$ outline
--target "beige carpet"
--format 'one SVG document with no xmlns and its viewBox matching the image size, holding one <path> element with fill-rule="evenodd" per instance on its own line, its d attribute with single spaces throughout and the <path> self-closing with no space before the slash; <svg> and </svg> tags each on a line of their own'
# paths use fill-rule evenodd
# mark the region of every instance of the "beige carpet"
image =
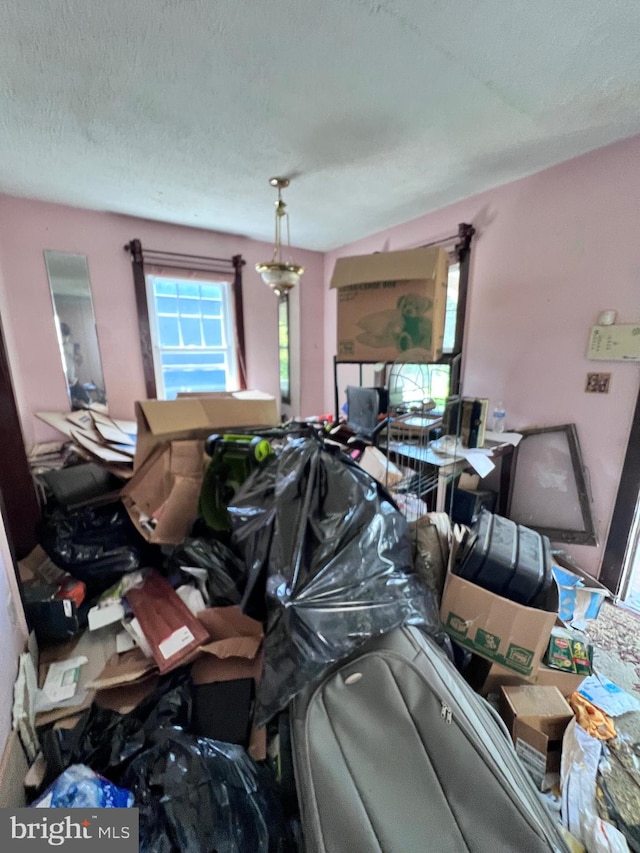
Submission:
<svg viewBox="0 0 640 853">
<path fill-rule="evenodd" d="M 640 695 L 640 614 L 618 605 L 605 601 L 597 619 L 588 623 L 587 633 L 594 646 L 594 669 L 606 676 L 623 689 L 636 695 Z"/>
</svg>

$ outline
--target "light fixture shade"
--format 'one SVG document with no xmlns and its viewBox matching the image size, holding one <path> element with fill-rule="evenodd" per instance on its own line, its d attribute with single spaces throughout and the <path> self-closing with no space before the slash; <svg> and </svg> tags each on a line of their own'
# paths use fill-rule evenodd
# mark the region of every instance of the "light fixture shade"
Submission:
<svg viewBox="0 0 640 853">
<path fill-rule="evenodd" d="M 301 276 L 304 272 L 304 268 L 292 262 L 290 257 L 284 262 L 282 258 L 281 227 L 281 219 L 285 220 L 287 231 L 287 248 L 290 253 L 289 232 L 289 217 L 286 211 L 286 206 L 281 196 L 281 190 L 289 185 L 289 178 L 270 178 L 270 185 L 278 188 L 278 198 L 275 204 L 275 239 L 272 260 L 256 264 L 256 270 L 260 273 L 263 280 L 278 296 L 285 294 L 299 283 Z"/>
<path fill-rule="evenodd" d="M 286 264 L 274 262 L 260 263 L 256 265 L 256 269 L 261 275 L 264 283 L 268 285 L 277 295 L 281 295 L 289 291 L 299 283 L 300 278 L 304 271 L 304 267 L 293 264 Z"/>
</svg>

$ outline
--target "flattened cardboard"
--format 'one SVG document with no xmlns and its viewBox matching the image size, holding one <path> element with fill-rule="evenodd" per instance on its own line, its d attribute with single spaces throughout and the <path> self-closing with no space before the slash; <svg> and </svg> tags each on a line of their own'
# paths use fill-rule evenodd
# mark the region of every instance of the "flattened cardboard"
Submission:
<svg viewBox="0 0 640 853">
<path fill-rule="evenodd" d="M 393 361 L 407 351 L 420 349 L 422 361 L 435 361 L 441 356 L 443 347 L 448 273 L 448 255 L 441 246 L 340 258 L 336 262 L 330 288 L 337 289 L 337 355 L 341 361 Z"/>
<path fill-rule="evenodd" d="M 133 683 L 139 682 L 145 679 L 157 669 L 154 660 L 146 657 L 140 648 L 136 648 L 121 654 L 115 653 L 110 657 L 101 673 L 90 682 L 89 686 L 95 690 L 107 690 L 111 688 L 120 687 Z"/>
<path fill-rule="evenodd" d="M 257 391 L 254 396 L 246 392 L 224 392 L 206 397 L 182 398 L 170 401 L 150 400 L 136 402 L 135 407 L 137 426 L 137 439 L 134 463 L 134 471 L 140 467 L 158 445 L 177 440 L 198 439 L 203 441 L 216 430 L 229 430 L 235 428 L 276 426 L 280 422 L 276 398 Z"/>
<path fill-rule="evenodd" d="M 212 684 L 216 682 L 246 679 L 253 679 L 256 683 L 260 679 L 263 663 L 262 650 L 263 628 L 262 624 L 243 614 L 238 606 L 210 608 L 198 614 L 198 618 L 204 625 L 212 641 L 201 647 L 202 655 L 191 664 L 191 674 L 195 685 Z M 266 759 L 266 729 L 252 726 L 249 741 L 248 752 L 254 760 L 258 761 Z"/>
<path fill-rule="evenodd" d="M 198 516 L 198 504 L 205 468 L 204 440 L 177 440 L 156 447 L 150 456 L 121 490 L 121 499 L 134 525 L 147 541 L 158 544 L 181 544 L 189 534 L 191 527 Z"/>
<path fill-rule="evenodd" d="M 12 730 L 8 736 L 0 763 L 0 808 L 23 808 L 27 806 L 24 780 L 28 770 L 28 763 L 17 732 Z"/>
<path fill-rule="evenodd" d="M 107 631 L 97 632 L 90 632 L 86 630 L 80 636 L 78 641 L 43 650 L 40 656 L 40 681 L 43 683 L 48 663 L 57 660 L 64 660 L 81 655 L 87 656 L 88 662 L 80 668 L 77 693 L 78 699 L 77 704 L 59 708 L 36 715 L 36 726 L 42 726 L 73 715 L 89 707 L 93 700 L 95 692 L 89 685 L 92 680 L 97 677 L 104 668 L 108 660 L 115 651 L 115 635 Z"/>
<path fill-rule="evenodd" d="M 131 683 L 122 684 L 96 691 L 94 701 L 97 706 L 123 714 L 129 713 L 154 691 L 159 681 L 159 676 L 155 674 Z"/>
<path fill-rule="evenodd" d="M 218 681 L 251 678 L 258 680 L 261 674 L 262 662 L 259 652 L 263 637 L 263 628 L 261 624 L 242 613 L 238 606 L 210 608 L 198 614 L 198 618 L 209 634 L 211 641 L 199 647 L 204 654 L 194 661 L 191 667 L 191 673 L 195 684 L 203 684 Z"/>
<path fill-rule="evenodd" d="M 476 654 L 530 679 L 534 677 L 547 647 L 551 630 L 555 623 L 557 615 L 557 592 L 554 584 L 552 588 L 547 610 L 536 609 L 512 602 L 452 573 L 450 567 L 446 578 L 440 612 L 445 629 L 455 642 Z"/>
</svg>

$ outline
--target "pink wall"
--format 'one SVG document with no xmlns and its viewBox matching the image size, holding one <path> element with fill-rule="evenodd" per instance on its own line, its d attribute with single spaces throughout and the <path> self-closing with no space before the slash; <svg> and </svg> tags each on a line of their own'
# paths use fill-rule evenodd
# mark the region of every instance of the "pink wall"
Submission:
<svg viewBox="0 0 640 853">
<path fill-rule="evenodd" d="M 0 267 L 5 288 L 0 302 L 26 445 L 59 436 L 32 414 L 37 411 L 59 411 L 69 408 L 57 344 L 43 250 L 48 249 L 80 253 L 87 256 L 110 412 L 117 417 L 132 418 L 134 401 L 145 398 L 143 374 L 130 260 L 123 247 L 131 238 L 140 238 L 144 247 L 220 257 L 241 253 L 246 261 L 244 272 L 245 322 L 249 386 L 279 395 L 277 315 L 276 299 L 254 270 L 255 263 L 271 256 L 273 246 L 241 237 L 5 196 L 0 196 Z M 316 252 L 296 251 L 296 260 L 307 268 L 299 289 L 294 291 L 290 302 L 293 346 L 304 340 L 304 356 L 294 349 L 292 355 L 296 368 L 293 412 L 313 413 L 322 397 L 323 367 L 323 327 L 318 321 L 323 309 L 323 256 Z"/>
<path fill-rule="evenodd" d="M 330 253 L 325 257 L 325 350 L 329 361 L 335 351 L 335 295 L 327 289 L 337 256 L 410 248 L 456 233 L 458 222 L 470 222 L 475 226 L 463 365 L 463 393 L 503 400 L 510 429 L 575 422 L 586 466 L 590 472 L 599 547 L 573 546 L 569 549 L 588 572 L 598 574 L 611 518 L 638 389 L 640 365 L 631 363 L 588 361 L 585 355 L 590 327 L 604 308 L 616 308 L 620 324 L 640 322 L 640 240 L 638 236 L 638 200 L 640 196 L 640 136 L 590 153 L 527 178 L 484 193 Z M 586 372 L 611 372 L 611 387 L 608 395 L 585 394 Z M 325 379 L 325 402 L 332 406 L 334 378 L 328 373 Z"/>
</svg>

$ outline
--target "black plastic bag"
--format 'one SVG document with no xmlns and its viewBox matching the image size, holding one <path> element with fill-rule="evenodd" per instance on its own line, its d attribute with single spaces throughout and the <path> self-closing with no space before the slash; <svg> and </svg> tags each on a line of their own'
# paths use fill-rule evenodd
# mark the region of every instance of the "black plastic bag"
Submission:
<svg viewBox="0 0 640 853">
<path fill-rule="evenodd" d="M 193 577 L 189 572 L 185 572 L 186 567 L 206 570 L 205 586 L 210 606 L 226 606 L 240 603 L 246 582 L 246 572 L 244 563 L 229 547 L 214 538 L 197 537 L 187 539 L 168 553 L 166 560 L 168 570 L 173 571 L 177 570 L 186 575 L 193 582 Z"/>
<path fill-rule="evenodd" d="M 95 703 L 83 713 L 77 724 L 72 728 L 50 728 L 39 734 L 47 767 L 47 783 L 73 764 L 83 764 L 116 783 L 130 761 L 137 755 L 146 749 L 153 734 L 160 729 L 177 727 L 188 728 L 192 717 L 191 678 L 187 670 L 180 669 L 160 679 L 154 691 L 129 713 L 123 714 L 112 710 L 101 708 Z"/>
<path fill-rule="evenodd" d="M 404 624 L 418 624 L 435 636 L 441 635 L 441 624 L 434 596 L 411 570 L 411 546 L 405 519 L 381 485 L 344 454 L 309 438 L 292 440 L 275 461 L 250 476 L 228 508 L 233 521 L 234 537 L 250 561 L 249 571 L 255 575 L 266 566 L 268 619 L 265 640 L 265 664 L 257 695 L 256 723 L 263 724 L 284 707 L 303 687 L 320 678 L 330 665 L 349 656 L 364 640 Z"/>
<path fill-rule="evenodd" d="M 276 501 L 275 490 L 279 467 L 277 458 L 270 458 L 264 466 L 246 481 L 234 499 L 234 505 L 227 507 L 232 521 L 232 543 L 243 556 L 247 574 L 244 594 L 241 603 L 242 611 L 258 621 L 265 622 L 267 618 L 267 611 L 265 593 L 271 545 L 273 537 L 276 514 Z"/>
<path fill-rule="evenodd" d="M 37 539 L 52 561 L 59 567 L 86 584 L 88 597 L 99 595 L 118 581 L 123 575 L 140 568 L 145 544 L 133 526 L 122 504 L 118 503 L 99 507 L 87 507 L 69 512 L 59 508 L 45 515 L 38 526 Z"/>
<path fill-rule="evenodd" d="M 153 736 L 153 745 L 134 759 L 124 775 L 122 784 L 133 793 L 140 820 L 139 853 L 272 853 L 284 853 L 287 849 L 281 809 L 269 768 L 254 763 L 242 747 L 235 745 L 193 736 L 179 729 L 162 729 Z"/>
</svg>

